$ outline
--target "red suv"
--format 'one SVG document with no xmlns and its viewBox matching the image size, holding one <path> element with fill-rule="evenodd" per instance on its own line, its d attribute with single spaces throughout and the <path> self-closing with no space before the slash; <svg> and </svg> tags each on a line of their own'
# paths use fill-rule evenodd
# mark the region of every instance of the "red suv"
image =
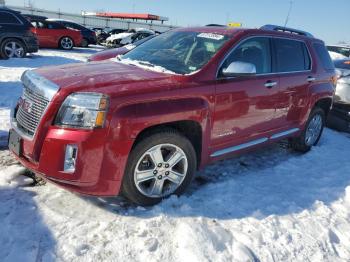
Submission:
<svg viewBox="0 0 350 262">
<path fill-rule="evenodd" d="M 282 139 L 288 139 L 292 148 L 305 153 L 319 141 L 332 101 L 336 80 L 334 67 L 323 42 L 302 31 L 274 26 L 266 26 L 260 29 L 235 29 L 219 27 L 184 28 L 171 31 L 156 37 L 134 49 L 119 59 L 46 68 L 25 72 L 22 77 L 24 91 L 14 111 L 9 139 L 9 147 L 23 165 L 44 178 L 72 191 L 97 196 L 114 196 L 120 194 L 139 205 L 153 205 L 169 195 L 183 193 L 190 183 L 197 169 L 215 161 L 230 157 Z"/>
</svg>

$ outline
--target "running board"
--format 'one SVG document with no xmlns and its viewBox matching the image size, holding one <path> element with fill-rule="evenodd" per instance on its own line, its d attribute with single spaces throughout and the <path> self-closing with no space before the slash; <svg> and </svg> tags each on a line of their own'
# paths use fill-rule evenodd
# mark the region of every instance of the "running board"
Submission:
<svg viewBox="0 0 350 262">
<path fill-rule="evenodd" d="M 294 128 L 283 132 L 277 133 L 273 135 L 269 138 L 266 137 L 251 141 L 246 143 L 231 147 L 227 148 L 217 151 L 212 154 L 211 153 L 211 157 L 216 157 L 224 155 L 230 153 L 238 151 L 255 146 L 256 145 L 262 144 L 270 140 L 273 140 L 287 136 L 297 132 L 301 130 L 298 128 Z"/>
</svg>

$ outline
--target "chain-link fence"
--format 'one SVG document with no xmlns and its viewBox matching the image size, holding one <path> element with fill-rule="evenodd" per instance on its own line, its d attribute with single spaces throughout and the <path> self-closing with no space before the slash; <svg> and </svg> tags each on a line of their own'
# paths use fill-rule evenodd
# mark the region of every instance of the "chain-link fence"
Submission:
<svg viewBox="0 0 350 262">
<path fill-rule="evenodd" d="M 45 16 L 49 18 L 56 18 L 69 20 L 83 25 L 87 27 L 110 28 L 126 29 L 141 28 L 145 28 L 161 32 L 167 31 L 176 27 L 174 26 L 165 25 L 155 21 L 149 22 L 138 22 L 126 20 L 109 18 L 103 18 L 91 16 L 86 16 L 74 14 L 67 13 L 58 11 L 51 11 L 43 9 L 12 6 L 7 5 L 7 7 L 22 12 L 20 13 L 27 14 Z"/>
</svg>

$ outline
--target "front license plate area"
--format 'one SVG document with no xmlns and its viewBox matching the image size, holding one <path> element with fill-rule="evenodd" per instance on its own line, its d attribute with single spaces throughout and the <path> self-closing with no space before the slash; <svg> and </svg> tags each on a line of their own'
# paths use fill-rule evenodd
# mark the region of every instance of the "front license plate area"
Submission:
<svg viewBox="0 0 350 262">
<path fill-rule="evenodd" d="M 18 156 L 20 156 L 22 153 L 22 139 L 12 128 L 9 133 L 9 149 L 13 152 Z"/>
</svg>

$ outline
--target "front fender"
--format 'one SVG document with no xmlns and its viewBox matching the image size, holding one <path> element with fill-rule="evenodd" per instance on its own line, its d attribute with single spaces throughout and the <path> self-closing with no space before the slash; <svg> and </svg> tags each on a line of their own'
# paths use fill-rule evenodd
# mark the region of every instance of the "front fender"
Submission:
<svg viewBox="0 0 350 262">
<path fill-rule="evenodd" d="M 111 128 L 112 136 L 124 140 L 136 138 L 138 134 L 147 128 L 154 126 L 179 121 L 189 120 L 194 121 L 200 124 L 203 130 L 206 130 L 206 122 L 209 112 L 209 105 L 204 99 L 198 98 L 182 98 L 184 99 L 165 100 L 149 102 L 127 105 L 119 109 L 114 115 L 110 124 Z"/>
</svg>

